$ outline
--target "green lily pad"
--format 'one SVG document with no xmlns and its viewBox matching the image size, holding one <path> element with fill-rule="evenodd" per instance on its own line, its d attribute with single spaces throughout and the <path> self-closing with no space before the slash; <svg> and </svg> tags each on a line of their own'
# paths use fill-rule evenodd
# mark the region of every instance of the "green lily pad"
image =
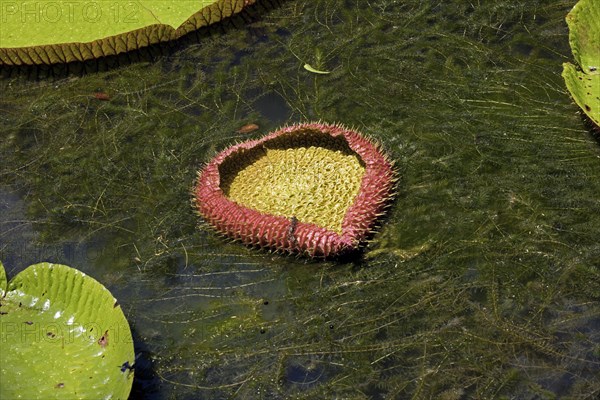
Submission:
<svg viewBox="0 0 600 400">
<path fill-rule="evenodd" d="M 0 1 L 0 65 L 28 65 L 61 63 L 89 60 L 139 49 L 154 44 L 177 39 L 193 31 L 220 21 L 237 13 L 257 0 L 185 0 L 95 1 L 86 2 L 46 0 L 32 1 Z"/>
<path fill-rule="evenodd" d="M 0 340 L 2 347 L 0 354 L 0 398 L 50 399 L 54 398 L 127 399 L 133 380 L 133 373 L 129 366 L 134 363 L 133 341 L 128 323 L 116 300 L 104 286 L 81 272 L 68 266 L 48 263 L 41 263 L 30 266 L 11 280 L 1 299 Z M 0 277 L 5 275 L 4 268 L 0 263 Z"/>
<path fill-rule="evenodd" d="M 571 48 L 578 67 L 570 63 L 563 63 L 563 75 L 566 85 L 574 100 L 596 125 L 600 126 L 600 2 L 592 0 L 580 0 L 567 16 L 566 20 L 570 31 L 569 39 Z"/>
<path fill-rule="evenodd" d="M 6 290 L 7 282 L 6 272 L 5 271 L 2 263 L 0 260 L 0 297 L 3 297 Z"/>
</svg>

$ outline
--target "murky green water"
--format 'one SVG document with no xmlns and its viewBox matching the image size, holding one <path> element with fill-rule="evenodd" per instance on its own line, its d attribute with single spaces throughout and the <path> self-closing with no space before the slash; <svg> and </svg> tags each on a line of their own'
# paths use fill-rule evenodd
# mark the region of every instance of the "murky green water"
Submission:
<svg viewBox="0 0 600 400">
<path fill-rule="evenodd" d="M 287 1 L 250 22 L 187 45 L 167 56 L 97 73 L 36 81 L 11 76 L 0 81 L 0 255 L 10 277 L 36 261 L 54 261 L 77 267 L 105 284 L 119 300 L 133 329 L 138 357 L 133 398 L 169 399 L 214 398 L 437 398 L 595 399 L 600 393 L 600 143 L 586 128 L 560 79 L 561 63 L 571 59 L 564 17 L 575 1 L 464 2 L 300 0 Z M 223 239 L 201 224 L 190 203 L 195 171 L 226 145 L 266 133 L 284 123 L 317 119 L 351 125 L 381 141 L 397 164 L 401 179 L 390 215 L 358 260 L 343 262 L 316 262 L 257 251 Z M 261 130 L 245 136 L 235 131 L 248 122 L 259 123 Z M 332 74 L 315 75 L 302 68 L 305 63 Z M 93 98 L 96 90 L 110 94 L 110 102 Z"/>
</svg>

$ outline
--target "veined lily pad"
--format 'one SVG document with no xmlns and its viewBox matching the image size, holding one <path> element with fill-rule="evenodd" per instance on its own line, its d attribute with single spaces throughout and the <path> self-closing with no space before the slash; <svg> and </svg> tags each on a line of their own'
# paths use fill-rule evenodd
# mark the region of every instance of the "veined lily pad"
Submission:
<svg viewBox="0 0 600 400">
<path fill-rule="evenodd" d="M 377 145 L 357 132 L 341 126 L 318 123 L 308 123 L 285 127 L 257 140 L 252 140 L 232 146 L 218 155 L 200 172 L 195 191 L 195 198 L 200 214 L 217 230 L 244 243 L 279 250 L 326 257 L 356 249 L 372 230 L 377 219 L 383 212 L 390 199 L 395 177 L 392 163 Z"/>
<path fill-rule="evenodd" d="M 134 362 L 133 341 L 128 323 L 116 300 L 104 286 L 77 270 L 64 265 L 41 263 L 30 266 L 10 281 L 0 301 L 0 341 L 2 348 L 0 355 L 0 399 L 42 399 L 63 398 L 102 399 L 127 399 L 133 380 L 133 371 L 129 368 Z M 3 266 L 0 262 L 0 282 L 5 274 Z"/>
<path fill-rule="evenodd" d="M 28 65 L 61 63 L 89 60 L 139 49 L 154 44 L 173 40 L 193 31 L 220 21 L 239 12 L 246 6 L 253 4 L 257 0 L 149 0 L 127 1 L 116 0 L 104 1 L 10 1 L 0 0 L 0 65 Z"/>
<path fill-rule="evenodd" d="M 1 262 L 0 263 L 0 297 L 3 297 L 6 290 L 7 282 L 7 280 L 6 273 Z"/>
<path fill-rule="evenodd" d="M 569 36 L 572 52 L 579 67 L 569 63 L 563 63 L 563 74 L 567 87 L 575 101 L 585 113 L 596 125 L 600 127 L 600 2 L 593 0 L 580 0 L 566 17 L 570 32 Z"/>
</svg>

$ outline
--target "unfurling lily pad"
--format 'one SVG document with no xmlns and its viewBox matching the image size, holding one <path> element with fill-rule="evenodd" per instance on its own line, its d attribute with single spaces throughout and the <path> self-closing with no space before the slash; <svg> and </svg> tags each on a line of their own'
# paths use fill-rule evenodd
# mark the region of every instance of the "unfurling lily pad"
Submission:
<svg viewBox="0 0 600 400">
<path fill-rule="evenodd" d="M 150 0 L 128 1 L 117 0 L 97 1 L 61 1 L 39 0 L 34 2 L 28 1 L 0 1 L 0 65 L 37 65 L 85 61 L 118 54 L 177 39 L 197 29 L 208 26 L 236 14 L 257 0 Z"/>
<path fill-rule="evenodd" d="M 199 212 L 209 224 L 228 236 L 247 244 L 315 256 L 330 257 L 357 248 L 369 234 L 392 196 L 395 175 L 392 164 L 377 145 L 357 132 L 341 126 L 318 123 L 307 123 L 283 128 L 257 140 L 253 140 L 232 146 L 218 155 L 200 172 L 195 191 L 195 197 Z"/>
<path fill-rule="evenodd" d="M 134 364 L 133 343 L 130 328 L 120 307 L 115 299 L 103 285 L 79 271 L 64 265 L 41 263 L 29 267 L 10 280 L 0 301 L 0 341 L 2 348 L 0 352 L 0 398 L 45 399 L 61 398 L 96 399 L 127 399 L 132 385 L 133 371 L 122 366 Z M 4 267 L 0 262 L 0 282 L 5 274 Z"/>
<path fill-rule="evenodd" d="M 580 0 L 568 14 L 566 20 L 570 31 L 569 38 L 572 51 L 578 66 L 568 63 L 563 63 L 563 77 L 574 100 L 584 112 L 596 125 L 600 127 L 600 2 L 596 0 Z"/>
</svg>

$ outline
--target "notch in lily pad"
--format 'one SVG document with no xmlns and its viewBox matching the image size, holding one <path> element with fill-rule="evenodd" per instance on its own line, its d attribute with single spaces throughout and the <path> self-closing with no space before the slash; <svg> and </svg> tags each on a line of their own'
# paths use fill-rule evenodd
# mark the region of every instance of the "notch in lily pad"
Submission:
<svg viewBox="0 0 600 400">
<path fill-rule="evenodd" d="M 141 49 L 152 45 L 176 40 L 193 31 L 215 24 L 240 12 L 246 7 L 254 4 L 257 0 L 150 0 L 128 1 L 114 0 L 92 1 L 63 1 L 38 0 L 34 2 L 28 1 L 0 1 L 0 66 L 45 65 L 74 62 L 82 62 Z"/>
<path fill-rule="evenodd" d="M 135 362 L 132 336 L 128 323 L 120 307 L 114 307 L 116 300 L 104 286 L 92 278 L 73 268 L 61 264 L 43 263 L 30 266 L 7 282 L 5 270 L 0 261 L 0 291 L 1 295 L 0 338 L 2 349 L 0 357 L 0 398 L 47 399 L 51 398 L 114 399 L 126 400 L 130 393 L 134 373 L 129 369 L 122 371 L 123 364 L 131 365 Z"/>
<path fill-rule="evenodd" d="M 566 20 L 569 27 L 569 42 L 577 65 L 570 63 L 564 63 L 562 75 L 573 99 L 592 122 L 600 129 L 600 2 L 596 0 L 580 0 L 567 15 Z"/>
</svg>

